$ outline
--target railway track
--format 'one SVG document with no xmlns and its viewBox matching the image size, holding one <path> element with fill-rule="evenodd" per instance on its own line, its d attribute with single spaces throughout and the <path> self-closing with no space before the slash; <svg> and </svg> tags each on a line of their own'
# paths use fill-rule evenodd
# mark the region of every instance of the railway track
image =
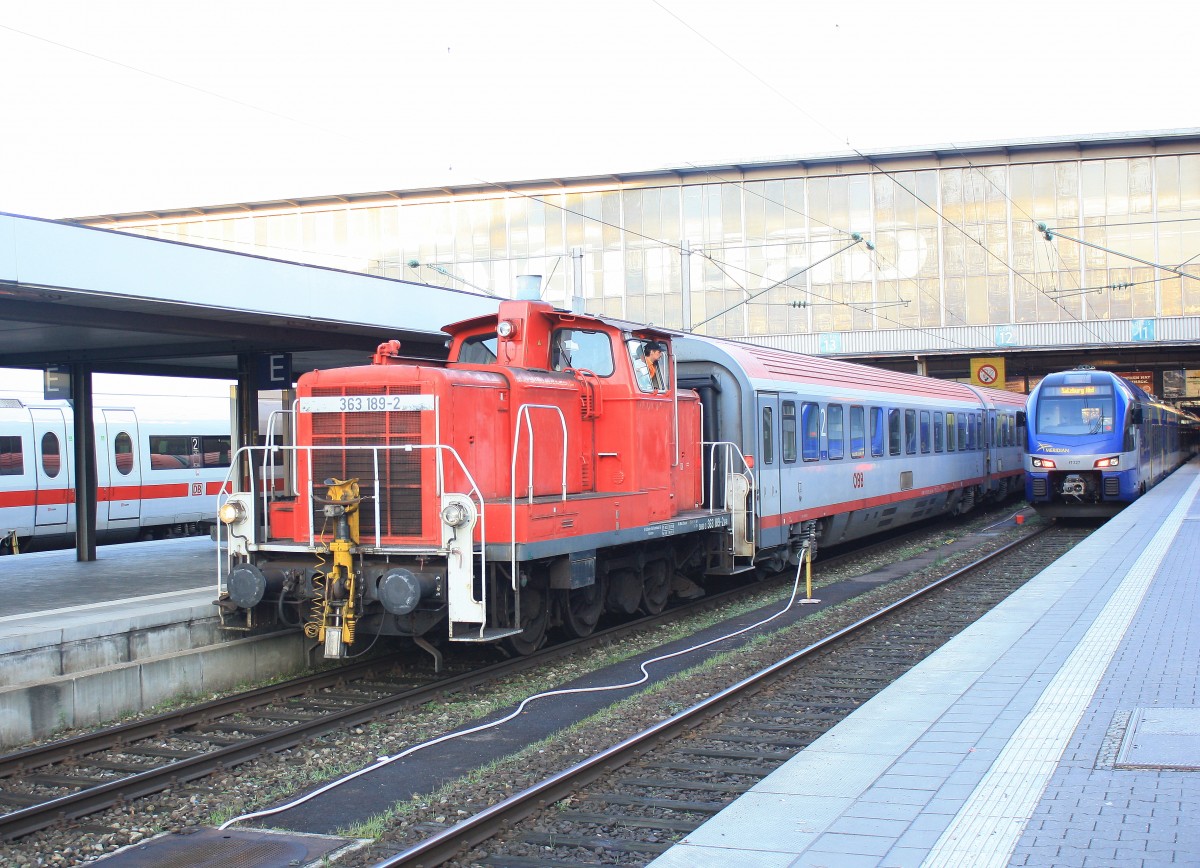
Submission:
<svg viewBox="0 0 1200 868">
<path fill-rule="evenodd" d="M 332 731 L 349 729 L 441 697 L 596 647 L 614 644 L 627 636 L 679 617 L 721 607 L 751 591 L 771 586 L 765 583 L 723 592 L 596 633 L 587 638 L 564 643 L 530 656 L 462 670 L 441 678 L 426 670 L 397 670 L 398 655 L 391 655 L 256 689 L 129 723 L 0 756 L 0 819 L 0 840 L 16 839 L 49 826 L 105 810 L 245 762 L 266 753 L 282 751 Z M 922 530 L 817 563 L 818 572 L 832 570 L 846 560 L 867 557 L 883 548 L 900 545 Z"/>
<path fill-rule="evenodd" d="M 376 868 L 419 865 L 562 866 L 647 863 L 820 736 L 1086 536 L 1086 529 L 1051 527 L 1013 543 L 828 636 L 663 721 L 444 830 L 416 843 L 375 845 L 374 853 L 389 847 L 394 853 Z"/>
</svg>

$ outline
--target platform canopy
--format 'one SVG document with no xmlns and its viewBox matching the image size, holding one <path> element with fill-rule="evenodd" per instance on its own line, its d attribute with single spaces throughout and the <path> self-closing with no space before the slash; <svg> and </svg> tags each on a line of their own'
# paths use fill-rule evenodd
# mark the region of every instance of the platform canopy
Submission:
<svg viewBox="0 0 1200 868">
<path fill-rule="evenodd" d="M 77 364 L 98 372 L 235 379 L 241 362 L 255 354 L 289 354 L 294 375 L 313 369 L 368 363 L 378 343 L 400 339 L 402 355 L 432 358 L 445 357 L 443 325 L 497 310 L 498 299 L 446 288 L 255 256 L 72 224 L 0 213 L 0 368 L 32 368 Z"/>
</svg>

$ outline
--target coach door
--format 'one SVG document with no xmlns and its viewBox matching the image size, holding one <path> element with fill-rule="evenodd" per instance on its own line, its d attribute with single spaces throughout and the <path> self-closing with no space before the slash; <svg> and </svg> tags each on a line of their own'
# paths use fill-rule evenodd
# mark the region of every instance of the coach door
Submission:
<svg viewBox="0 0 1200 868">
<path fill-rule="evenodd" d="M 140 514 L 141 482 L 138 430 L 134 413 L 129 410 L 107 410 L 103 411 L 106 433 L 106 459 L 109 480 L 108 497 L 110 522 L 138 519 Z"/>
<path fill-rule="evenodd" d="M 62 409 L 48 408 L 30 408 L 33 427 L 32 457 L 34 463 L 36 487 L 35 498 L 35 525 L 52 531 L 56 525 L 65 531 L 68 523 L 72 518 L 73 486 L 70 476 L 71 467 L 68 457 L 67 423 Z"/>
<path fill-rule="evenodd" d="M 757 442 L 754 448 L 759 496 L 759 534 L 760 545 L 766 547 L 780 545 L 785 541 L 786 529 L 779 523 L 782 510 L 780 437 L 781 423 L 780 395 L 773 393 L 758 393 Z"/>
</svg>

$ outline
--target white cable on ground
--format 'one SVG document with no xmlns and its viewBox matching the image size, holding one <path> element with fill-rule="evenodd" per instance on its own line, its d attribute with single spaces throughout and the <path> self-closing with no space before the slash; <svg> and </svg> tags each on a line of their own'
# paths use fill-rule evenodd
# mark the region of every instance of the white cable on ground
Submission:
<svg viewBox="0 0 1200 868">
<path fill-rule="evenodd" d="M 681 656 L 742 634 L 762 626 L 785 614 L 794 604 L 799 590 L 800 578 L 807 553 L 806 548 L 799 560 L 791 596 L 786 606 L 778 612 L 756 623 L 727 634 L 690 647 L 645 661 L 639 665 L 643 675 L 638 679 L 626 683 L 595 687 L 563 689 L 548 691 L 524 699 L 512 713 L 490 723 L 444 735 L 408 748 L 397 754 L 378 758 L 374 763 L 341 778 L 330 782 L 301 797 L 275 808 L 245 814 L 229 819 L 218 828 L 224 830 L 237 823 L 278 814 L 299 806 L 354 779 L 425 749 L 445 742 L 492 728 L 513 720 L 531 703 L 540 699 L 558 696 L 625 689 L 638 686 L 650 680 L 647 667 L 655 663 Z"/>
</svg>

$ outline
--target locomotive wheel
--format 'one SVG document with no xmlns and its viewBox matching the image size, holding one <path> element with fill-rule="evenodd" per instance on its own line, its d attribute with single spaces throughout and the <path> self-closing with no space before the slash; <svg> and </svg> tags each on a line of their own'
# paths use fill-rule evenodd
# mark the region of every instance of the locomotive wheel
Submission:
<svg viewBox="0 0 1200 868">
<path fill-rule="evenodd" d="M 618 569 L 609 574 L 608 581 L 608 591 L 606 595 L 607 606 L 609 610 L 619 614 L 632 615 L 638 610 L 642 597 L 641 583 L 637 572 L 631 569 Z"/>
<path fill-rule="evenodd" d="M 546 589 L 531 585 L 521 590 L 521 620 L 522 632 L 504 640 L 514 653 L 520 656 L 526 656 L 534 653 L 540 648 L 545 639 L 549 613 L 548 598 Z"/>
<path fill-rule="evenodd" d="M 598 580 L 589 586 L 559 592 L 558 601 L 563 631 L 572 638 L 584 638 L 593 632 L 604 609 L 604 591 L 602 583 Z"/>
<path fill-rule="evenodd" d="M 654 615 L 661 613 L 665 607 L 670 595 L 671 585 L 670 571 L 665 561 L 657 560 L 646 564 L 643 575 L 641 609 L 645 614 Z"/>
</svg>

